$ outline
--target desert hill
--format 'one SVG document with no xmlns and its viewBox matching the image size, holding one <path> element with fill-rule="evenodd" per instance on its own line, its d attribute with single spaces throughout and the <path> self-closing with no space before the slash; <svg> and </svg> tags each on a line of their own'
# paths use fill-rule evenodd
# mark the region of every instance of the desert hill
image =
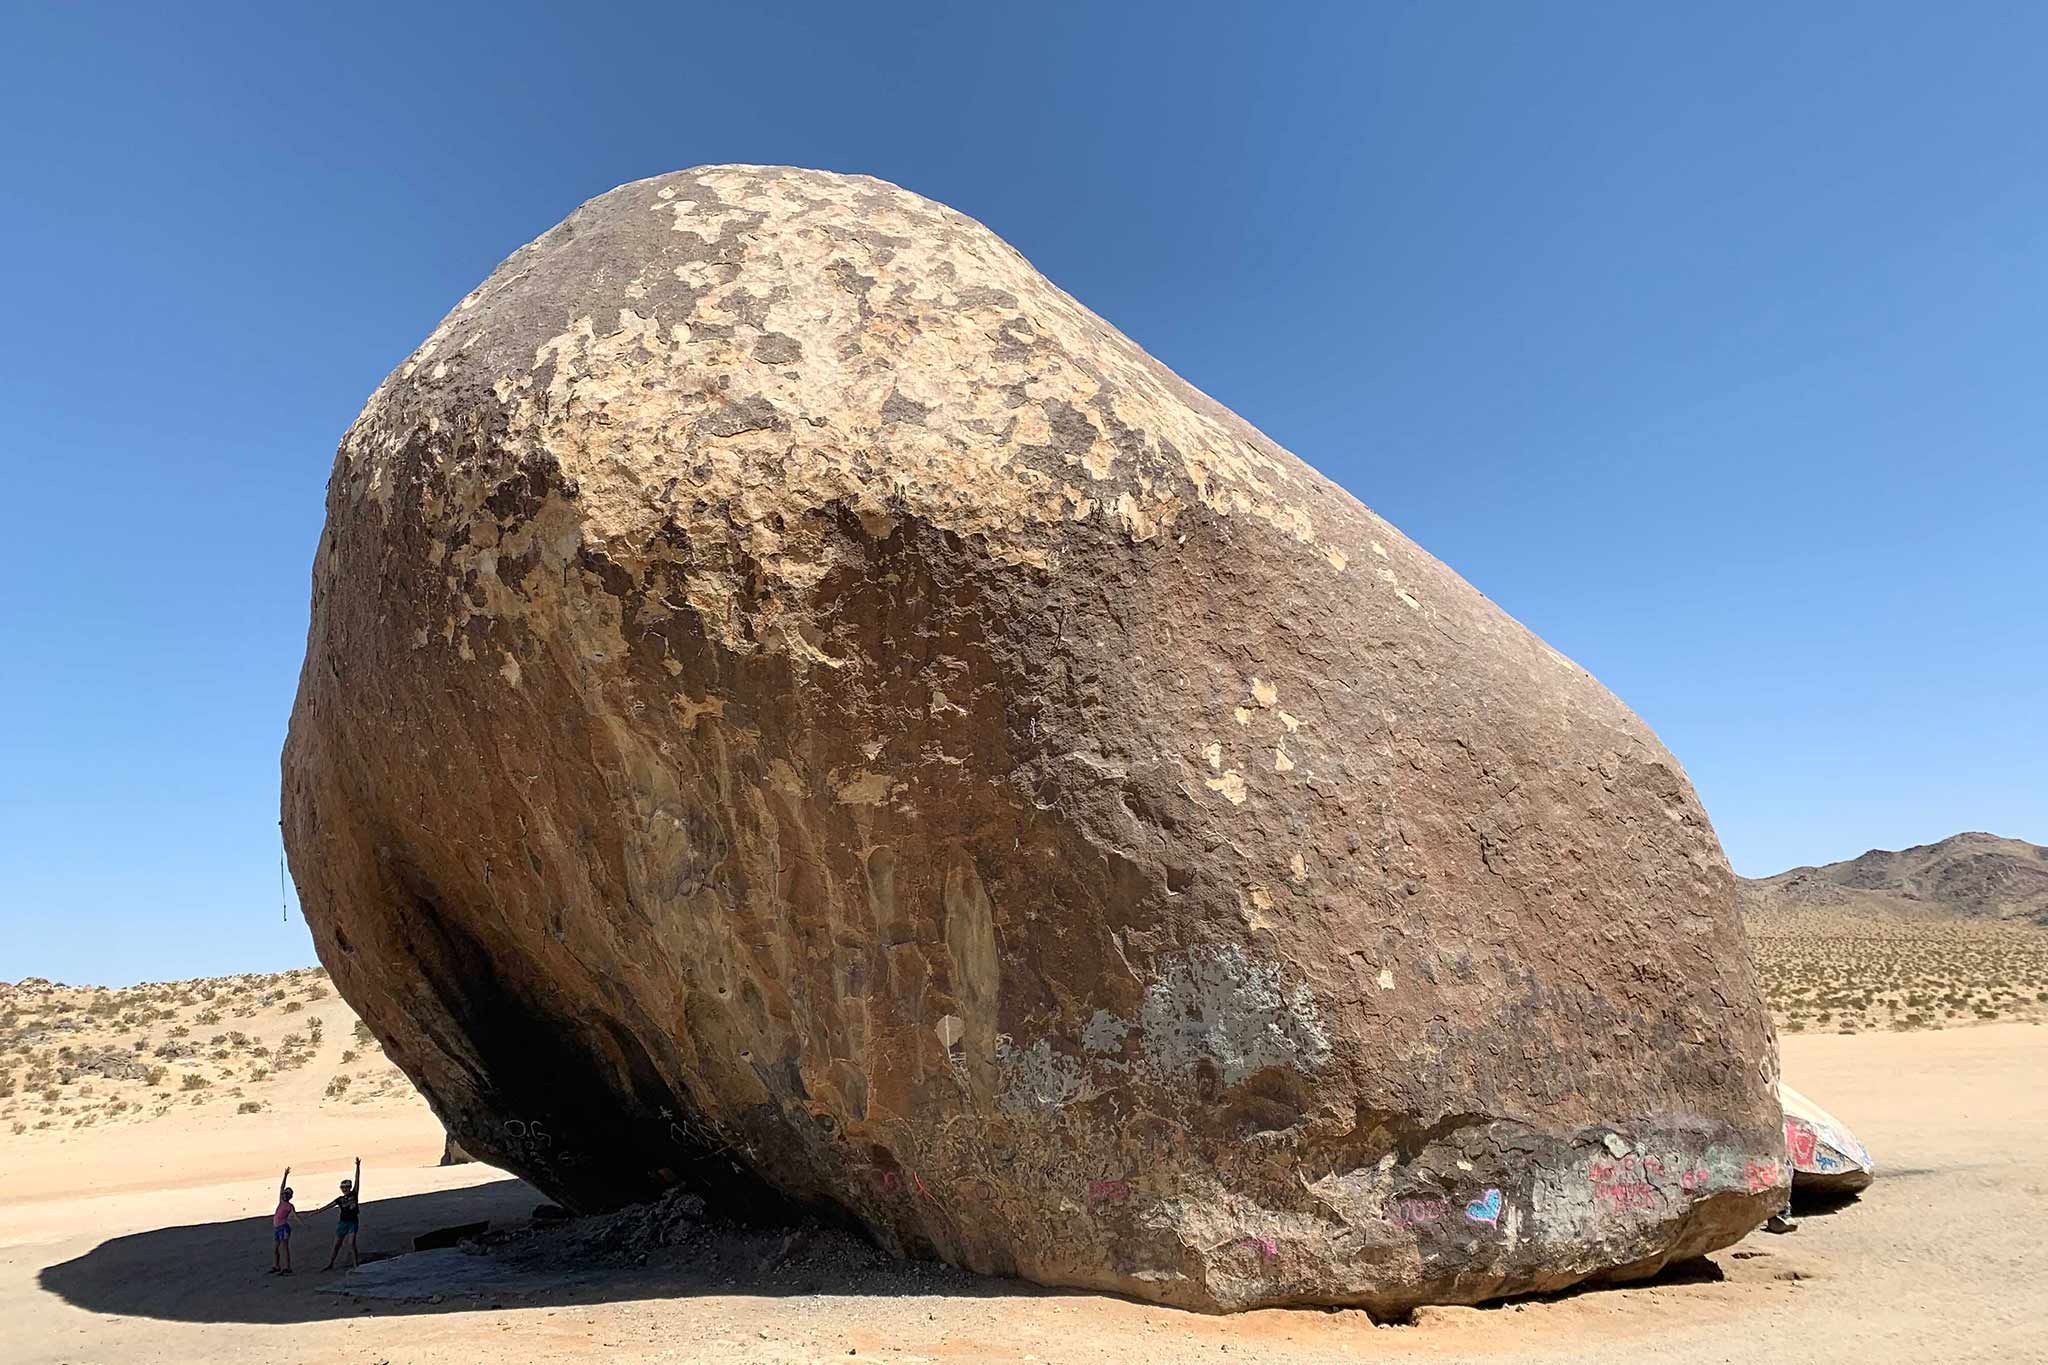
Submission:
<svg viewBox="0 0 2048 1365">
<path fill-rule="evenodd" d="M 1873 850 L 1851 860 L 1793 869 L 1762 879 L 1739 879 L 1747 931 L 1774 1019 L 1780 1031 L 1912 1029 L 2048 1016 L 2048 847 L 1973 831 L 1901 851 Z"/>
<path fill-rule="evenodd" d="M 410 1085 L 334 991 L 322 969 L 147 984 L 117 989 L 65 985 L 35 978 L 0 985 L 0 1128 L 12 1137 L 146 1123 L 179 1113 L 223 1115 L 230 1123 L 276 1112 L 303 1114 L 326 1108 L 364 1110 L 417 1104 Z"/>
<path fill-rule="evenodd" d="M 1820 909 L 1863 915 L 1909 918 L 1963 918 L 2022 921 L 2048 927 L 2048 847 L 1980 832 L 1967 832 L 1933 843 L 1897 851 L 1871 850 L 1856 858 L 1826 865 L 1799 867 L 1761 879 L 1741 879 L 1746 912 L 1751 914 Z"/>
</svg>

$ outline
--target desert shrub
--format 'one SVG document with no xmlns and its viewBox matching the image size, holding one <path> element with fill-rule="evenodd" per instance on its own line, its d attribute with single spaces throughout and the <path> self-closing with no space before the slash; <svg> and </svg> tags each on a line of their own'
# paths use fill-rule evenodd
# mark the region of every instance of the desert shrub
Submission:
<svg viewBox="0 0 2048 1365">
<path fill-rule="evenodd" d="M 331 1079 L 326 1088 L 325 1094 L 330 1097 L 338 1097 L 347 1090 L 351 1082 L 351 1078 L 345 1074 L 338 1074 Z"/>
<path fill-rule="evenodd" d="M 357 1020 L 353 1026 L 353 1036 L 358 1043 L 371 1044 L 374 1040 L 374 1036 L 368 1026 L 362 1020 Z M 2043 992 L 2042 998 L 2048 1001 L 2048 992 Z"/>
<path fill-rule="evenodd" d="M 262 1065 L 256 1065 L 251 1068 L 249 1075 L 251 1081 L 261 1081 L 270 1075 L 270 1069 Z"/>
<path fill-rule="evenodd" d="M 160 1065 L 155 1065 L 148 1068 L 145 1080 L 151 1087 L 160 1086 L 168 1075 L 168 1068 Z"/>
<path fill-rule="evenodd" d="M 304 1009 L 303 1002 L 296 1000 L 285 1001 L 281 1011 L 286 1014 L 296 1013 Z"/>
<path fill-rule="evenodd" d="M 181 1090 L 190 1091 L 206 1088 L 211 1084 L 205 1077 L 196 1073 L 188 1073 L 183 1076 L 181 1083 Z"/>
<path fill-rule="evenodd" d="M 259 1112 L 263 1106 L 260 1101 L 246 1100 L 239 1104 L 237 1110 L 237 1114 L 246 1114 Z"/>
<path fill-rule="evenodd" d="M 190 1035 L 190 1028 L 181 1024 L 173 1026 L 169 1031 L 170 1036 L 174 1038 L 183 1038 Z"/>
<path fill-rule="evenodd" d="M 345 1049 L 342 1053 L 340 1059 L 341 1064 L 346 1065 L 355 1061 L 359 1054 L 353 1049 Z"/>
<path fill-rule="evenodd" d="M 218 1009 L 207 1008 L 194 1016 L 196 1022 L 202 1025 L 211 1025 L 219 1023 L 222 1017 Z"/>
<path fill-rule="evenodd" d="M 308 987 L 304 993 L 307 1000 L 317 1000 L 327 997 L 330 993 L 326 986 L 317 983 Z"/>
</svg>

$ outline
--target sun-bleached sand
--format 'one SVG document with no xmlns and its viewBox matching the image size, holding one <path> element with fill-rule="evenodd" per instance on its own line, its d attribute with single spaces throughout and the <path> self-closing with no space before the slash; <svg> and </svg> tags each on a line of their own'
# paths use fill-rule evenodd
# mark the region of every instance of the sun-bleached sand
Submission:
<svg viewBox="0 0 2048 1365">
<path fill-rule="evenodd" d="M 2048 1360 L 2048 1253 L 2038 1235 L 2048 1200 L 2048 1028 L 2011 1022 L 1943 1031 L 1791 1036 L 1784 1041 L 1787 1076 L 1857 1129 L 1882 1164 L 1880 1180 L 1863 1199 L 1806 1217 L 1792 1236 L 1756 1235 L 1699 1269 L 1652 1284 L 1474 1309 L 1423 1309 L 1412 1326 L 1375 1326 L 1360 1312 L 1268 1311 L 1218 1319 L 1094 1295 L 1048 1292 L 935 1268 L 825 1256 L 755 1257 L 755 1245 L 713 1236 L 655 1264 L 564 1266 L 564 1283 L 408 1303 L 323 1293 L 331 1213 L 298 1233 L 298 1275 L 270 1278 L 267 1219 L 279 1168 L 289 1159 L 304 1207 L 324 1203 L 356 1154 L 365 1158 L 365 1250 L 400 1251 L 424 1229 L 489 1218 L 497 1228 L 524 1224 L 540 1195 L 487 1166 L 435 1167 L 442 1136 L 423 1102 L 399 1092 L 359 1106 L 326 1103 L 311 1083 L 258 1113 L 176 1112 L 143 1124 L 12 1135 L 0 1149 L 0 1352 L 6 1362 L 123 1361 L 823 1360 L 1288 1361 L 1367 1359 L 1702 1362 L 1775 1358 L 1842 1362 Z"/>
</svg>

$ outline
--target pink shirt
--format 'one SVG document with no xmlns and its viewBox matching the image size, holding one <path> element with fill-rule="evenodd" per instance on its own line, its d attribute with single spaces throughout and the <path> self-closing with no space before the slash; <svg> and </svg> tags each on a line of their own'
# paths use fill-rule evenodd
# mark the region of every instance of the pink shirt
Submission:
<svg viewBox="0 0 2048 1365">
<path fill-rule="evenodd" d="M 282 1226 L 288 1223 L 295 1211 L 293 1204 L 289 1201 L 281 1201 L 273 1214 L 273 1227 Z"/>
</svg>

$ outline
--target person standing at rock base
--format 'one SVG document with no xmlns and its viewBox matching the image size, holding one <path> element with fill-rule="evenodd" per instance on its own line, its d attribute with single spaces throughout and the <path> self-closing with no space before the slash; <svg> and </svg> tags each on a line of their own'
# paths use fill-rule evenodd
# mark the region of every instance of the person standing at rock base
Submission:
<svg viewBox="0 0 2048 1365">
<path fill-rule="evenodd" d="M 345 1179 L 340 1182 L 340 1192 L 336 1198 L 315 1212 L 323 1212 L 330 1207 L 338 1210 L 336 1233 L 326 1270 L 333 1270 L 344 1240 L 348 1243 L 351 1254 L 351 1269 L 360 1264 L 358 1244 L 360 1183 L 361 1162 L 359 1156 L 355 1161 L 353 1180 Z"/>
<path fill-rule="evenodd" d="M 290 1167 L 286 1166 L 281 1179 L 278 1194 L 278 1203 L 273 1214 L 273 1265 L 269 1274 L 292 1274 L 290 1247 L 289 1242 L 295 1210 L 292 1203 L 293 1191 L 288 1185 Z"/>
</svg>

